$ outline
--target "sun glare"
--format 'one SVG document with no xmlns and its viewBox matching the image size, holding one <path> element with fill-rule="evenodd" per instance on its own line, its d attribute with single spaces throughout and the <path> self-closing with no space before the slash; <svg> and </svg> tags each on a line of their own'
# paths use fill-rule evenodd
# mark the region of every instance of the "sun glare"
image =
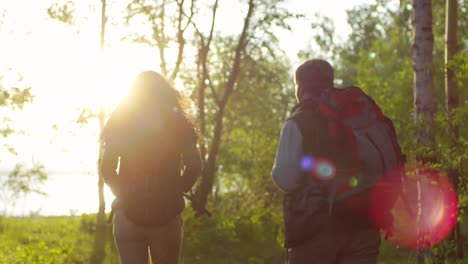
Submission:
<svg viewBox="0 0 468 264">
<path fill-rule="evenodd" d="M 48 28 L 44 27 L 33 32 L 28 39 L 16 42 L 10 39 L 6 44 L 12 52 L 5 57 L 14 63 L 15 69 L 25 77 L 25 86 L 30 86 L 35 100 L 22 111 L 11 113 L 16 128 L 24 130 L 27 134 L 10 137 L 9 141 L 19 153 L 27 153 L 20 158 L 26 161 L 32 157 L 44 164 L 47 171 L 66 178 L 74 173 L 88 173 L 97 176 L 96 165 L 98 147 L 99 127 L 95 119 L 78 130 L 76 122 L 81 110 L 87 108 L 96 113 L 103 109 L 109 114 L 127 93 L 133 80 L 140 71 L 156 69 L 158 62 L 155 49 L 136 44 L 109 41 L 102 54 L 99 47 L 99 34 L 78 34 L 64 27 L 53 24 Z M 95 206 L 95 202 L 84 201 L 78 196 L 70 196 L 70 203 L 76 203 L 76 207 L 86 211 L 85 206 Z M 96 193 L 94 177 L 79 189 L 88 193 Z M 14 163 L 13 159 L 8 159 L 9 165 Z M 72 185 L 64 184 L 63 188 L 66 189 Z M 88 212 L 96 211 L 91 207 Z M 66 208 L 57 208 L 63 212 Z"/>
<path fill-rule="evenodd" d="M 87 88 L 83 93 L 83 102 L 89 105 L 90 108 L 97 110 L 103 107 L 108 111 L 114 107 L 126 94 L 131 83 L 131 82 L 137 73 L 130 57 L 132 48 L 123 46 L 112 50 L 105 54 L 96 56 L 88 67 L 82 65 L 87 77 L 80 81 L 80 86 Z"/>
<path fill-rule="evenodd" d="M 43 110 L 50 110 L 51 105 L 64 114 L 71 109 L 91 108 L 94 112 L 100 111 L 103 106 L 106 111 L 111 111 L 115 106 L 126 94 L 132 81 L 140 71 L 154 69 L 157 61 L 150 56 L 156 52 L 140 45 L 128 43 L 113 43 L 105 48 L 104 52 L 100 52 L 98 39 L 95 35 L 77 36 L 70 33 L 65 33 L 64 37 L 59 34 L 51 34 L 41 37 L 34 45 L 42 52 L 32 51 L 23 58 L 28 61 L 28 76 L 32 76 L 31 83 L 37 96 L 35 102 L 46 106 Z"/>
</svg>

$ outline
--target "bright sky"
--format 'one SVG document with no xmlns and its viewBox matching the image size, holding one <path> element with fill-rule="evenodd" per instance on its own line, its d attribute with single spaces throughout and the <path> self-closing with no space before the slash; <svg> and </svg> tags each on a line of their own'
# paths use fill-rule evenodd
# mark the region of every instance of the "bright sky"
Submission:
<svg viewBox="0 0 468 264">
<path fill-rule="evenodd" d="M 94 120 L 80 128 L 75 122 L 79 114 L 79 109 L 86 106 L 96 109 L 102 103 L 112 106 L 123 96 L 131 81 L 138 72 L 148 69 L 158 70 L 156 50 L 144 46 L 123 42 L 119 39 L 133 29 L 120 26 L 119 14 L 124 10 L 126 1 L 108 1 L 107 48 L 103 59 L 99 54 L 100 14 L 100 0 L 77 0 L 77 13 L 85 15 L 77 17 L 74 28 L 48 18 L 47 9 L 55 0 L 17 0 L 0 2 L 0 71 L 0 75 L 6 75 L 0 83 L 7 87 L 16 84 L 22 87 L 30 85 L 35 96 L 34 104 L 26 107 L 24 111 L 16 112 L 0 112 L 0 117 L 9 116 L 14 118 L 14 127 L 26 131 L 21 135 L 10 136 L 6 141 L 15 147 L 20 154 L 17 158 L 9 154 L 4 148 L 0 148 L 0 172 L 10 170 L 12 165 L 19 161 L 34 159 L 43 163 L 48 171 L 61 172 L 94 172 L 96 167 L 98 123 Z M 312 19 L 314 13 L 331 17 L 335 23 L 337 40 L 343 40 L 351 29 L 346 23 L 345 10 L 359 3 L 370 2 L 361 0 L 335 0 L 319 1 L 289 0 L 286 5 L 291 11 L 302 12 Z M 296 56 L 298 50 L 306 47 L 311 40 L 310 22 L 301 22 L 293 23 L 293 32 L 280 34 L 282 40 L 281 45 L 293 61 L 297 61 Z M 244 14 L 238 8 L 238 1 L 220 0 L 219 22 L 226 31 L 238 32 Z M 15 73 L 21 73 L 24 77 L 23 82 L 18 82 Z"/>
</svg>

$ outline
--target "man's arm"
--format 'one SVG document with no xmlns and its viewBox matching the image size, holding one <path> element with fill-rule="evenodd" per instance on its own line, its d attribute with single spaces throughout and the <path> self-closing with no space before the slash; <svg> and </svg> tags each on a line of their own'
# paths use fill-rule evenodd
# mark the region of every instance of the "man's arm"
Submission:
<svg viewBox="0 0 468 264">
<path fill-rule="evenodd" d="M 275 161 L 273 168 L 272 175 L 273 180 L 276 184 L 283 192 L 288 193 L 293 191 L 299 188 L 302 182 L 302 177 L 301 164 L 303 153 L 302 140 L 302 136 L 297 126 L 294 121 L 288 120 L 284 125 L 282 130 Z"/>
</svg>

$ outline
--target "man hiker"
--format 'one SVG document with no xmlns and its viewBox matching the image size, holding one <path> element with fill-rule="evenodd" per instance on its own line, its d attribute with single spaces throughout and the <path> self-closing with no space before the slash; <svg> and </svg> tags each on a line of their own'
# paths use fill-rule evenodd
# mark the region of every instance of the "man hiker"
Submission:
<svg viewBox="0 0 468 264">
<path fill-rule="evenodd" d="M 324 95 L 327 91 L 334 90 L 334 69 L 327 61 L 320 59 L 313 59 L 307 61 L 298 67 L 295 73 L 296 95 L 298 103 L 294 108 L 291 115 L 284 124 L 280 138 L 272 174 L 272 178 L 284 195 L 285 248 L 287 248 L 289 264 L 309 263 L 332 264 L 372 264 L 377 263 L 380 243 L 380 234 L 378 229 L 366 218 L 352 210 L 334 197 L 327 179 L 335 176 L 340 169 L 352 167 L 352 161 L 350 148 L 345 136 L 335 136 L 342 131 L 339 126 L 334 125 L 324 116 L 319 108 Z"/>
</svg>

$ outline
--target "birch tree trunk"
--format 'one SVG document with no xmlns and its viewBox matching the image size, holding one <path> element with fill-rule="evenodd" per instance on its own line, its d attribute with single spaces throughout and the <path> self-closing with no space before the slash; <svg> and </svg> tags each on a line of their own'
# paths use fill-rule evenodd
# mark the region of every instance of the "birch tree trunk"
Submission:
<svg viewBox="0 0 468 264">
<path fill-rule="evenodd" d="M 413 0 L 413 24 L 414 32 L 413 55 L 414 77 L 414 119 L 416 124 L 419 125 L 416 134 L 416 141 L 420 143 L 424 149 L 423 155 L 419 154 L 417 159 L 425 163 L 432 160 L 431 150 L 434 148 L 434 136 L 431 127 L 434 117 L 435 110 L 432 90 L 433 80 L 433 73 L 432 69 L 433 57 L 433 43 L 432 14 L 432 4 L 431 0 Z M 424 256 L 421 250 L 425 242 L 422 240 L 418 229 L 418 263 L 424 263 Z M 423 208 L 421 208 L 420 200 L 418 199 L 418 222 L 420 223 Z M 419 188 L 418 193 L 418 197 L 422 200 L 424 195 Z"/>
</svg>

